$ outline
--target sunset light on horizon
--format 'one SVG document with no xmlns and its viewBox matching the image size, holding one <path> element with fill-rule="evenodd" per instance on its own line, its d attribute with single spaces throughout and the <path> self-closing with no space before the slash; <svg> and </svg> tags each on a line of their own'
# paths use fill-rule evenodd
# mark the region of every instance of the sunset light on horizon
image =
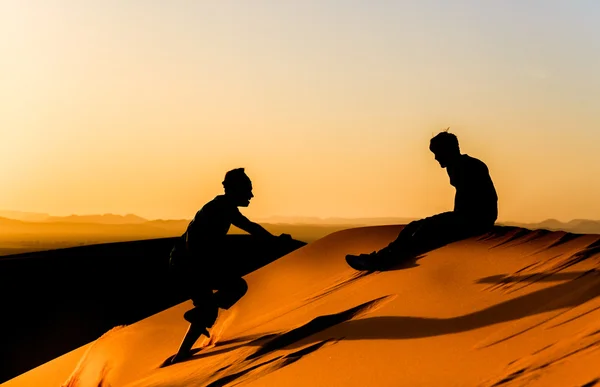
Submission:
<svg viewBox="0 0 600 387">
<path fill-rule="evenodd" d="M 458 136 L 462 151 L 487 163 L 499 196 L 499 221 L 533 222 L 548 219 L 600 219 L 600 113 L 600 2 L 516 1 L 494 2 L 425 0 L 420 2 L 262 1 L 15 1 L 0 4 L 0 48 L 3 53 L 0 76 L 0 117 L 1 209 L 57 214 L 134 214 L 150 219 L 190 219 L 203 204 L 224 191 L 221 184 L 226 171 L 243 166 L 252 180 L 255 196 L 243 214 L 260 219 L 276 215 L 332 217 L 421 217 L 453 209 L 454 189 L 428 148 L 430 137 L 447 128 Z"/>
</svg>

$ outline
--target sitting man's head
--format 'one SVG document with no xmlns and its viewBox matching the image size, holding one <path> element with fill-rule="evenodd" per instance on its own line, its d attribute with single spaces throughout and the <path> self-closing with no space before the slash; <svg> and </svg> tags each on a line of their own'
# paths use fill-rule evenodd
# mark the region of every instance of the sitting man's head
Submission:
<svg viewBox="0 0 600 387">
<path fill-rule="evenodd" d="M 442 168 L 444 168 L 453 163 L 460 155 L 460 150 L 457 137 L 446 129 L 446 130 L 439 133 L 431 139 L 429 148 Z"/>
<path fill-rule="evenodd" d="M 245 173 L 244 168 L 237 168 L 227 172 L 222 183 L 227 197 L 231 198 L 236 205 L 237 206 L 247 207 L 250 203 L 250 199 L 254 196 L 252 192 L 252 184 L 250 178 Z"/>
</svg>

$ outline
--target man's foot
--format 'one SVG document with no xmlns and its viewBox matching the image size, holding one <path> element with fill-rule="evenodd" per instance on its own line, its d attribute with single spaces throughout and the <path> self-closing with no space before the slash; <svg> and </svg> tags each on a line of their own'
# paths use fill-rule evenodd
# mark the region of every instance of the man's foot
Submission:
<svg viewBox="0 0 600 387">
<path fill-rule="evenodd" d="M 205 335 L 206 337 L 210 338 L 207 328 L 202 325 L 196 324 L 191 324 L 187 331 L 185 336 L 176 355 L 171 358 L 171 364 L 184 360 L 192 356 L 192 348 L 194 344 L 199 338 L 201 335 Z"/>
<path fill-rule="evenodd" d="M 168 364 L 174 364 L 185 360 L 190 358 L 191 356 L 191 352 L 186 352 L 188 353 L 178 353 L 170 358 L 168 362 Z"/>
<path fill-rule="evenodd" d="M 370 263 L 368 258 L 368 254 L 354 255 L 348 253 L 345 258 L 348 265 L 356 270 L 363 271 L 368 271 L 372 270 L 370 267 Z"/>
<path fill-rule="evenodd" d="M 349 265 L 353 268 L 357 270 L 368 271 L 375 271 L 381 269 L 383 261 L 375 252 L 369 254 L 351 255 L 350 254 L 346 256 L 346 260 Z"/>
<path fill-rule="evenodd" d="M 364 253 L 359 255 L 347 255 L 346 258 L 347 263 L 352 267 L 357 270 L 373 271 L 384 270 L 393 265 L 394 261 L 394 256 L 395 254 L 391 247 L 388 246 L 378 251 L 374 251 L 368 254 Z"/>
</svg>

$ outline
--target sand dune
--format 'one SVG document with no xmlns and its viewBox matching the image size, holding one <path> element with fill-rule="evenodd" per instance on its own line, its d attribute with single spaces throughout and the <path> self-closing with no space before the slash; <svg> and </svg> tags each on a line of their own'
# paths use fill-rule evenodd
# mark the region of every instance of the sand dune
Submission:
<svg viewBox="0 0 600 387">
<path fill-rule="evenodd" d="M 0 258 L 0 293 L 7 296 L 0 298 L 0 309 L 3 317 L 0 321 L 1 342 L 0 351 L 0 383 L 7 380 L 93 340 L 116 325 L 128 325 L 178 304 L 186 299 L 180 292 L 168 269 L 169 253 L 175 242 L 174 238 L 153 239 L 155 240 L 114 243 L 77 247 L 9 256 Z M 290 241 L 279 244 L 266 244 L 248 235 L 228 235 L 225 242 L 232 265 L 243 271 L 240 275 L 249 273 L 306 244 L 300 241 Z"/>
<path fill-rule="evenodd" d="M 161 368 L 163 361 L 175 352 L 186 328 L 182 313 L 190 307 L 189 300 L 131 325 L 115 328 L 94 342 L 8 381 L 5 386 L 140 386 L 348 386 L 593 386 L 600 381 L 600 236 L 500 227 L 487 235 L 451 244 L 431 252 L 404 267 L 384 272 L 358 273 L 345 265 L 344 254 L 376 250 L 395 238 L 402 226 L 378 226 L 339 231 L 293 252 L 246 277 L 250 288 L 247 295 L 231 310 L 223 313 L 213 331 L 216 342 L 197 342 L 198 351 L 189 361 Z"/>
</svg>

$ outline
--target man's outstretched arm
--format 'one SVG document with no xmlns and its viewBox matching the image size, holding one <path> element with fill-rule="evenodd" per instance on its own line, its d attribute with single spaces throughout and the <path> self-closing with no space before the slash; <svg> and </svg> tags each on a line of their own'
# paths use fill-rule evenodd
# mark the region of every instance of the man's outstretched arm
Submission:
<svg viewBox="0 0 600 387">
<path fill-rule="evenodd" d="M 240 213 L 240 214 L 235 217 L 232 222 L 233 225 L 252 235 L 260 237 L 269 238 L 276 238 L 276 236 L 272 234 L 259 224 L 251 221 Z"/>
</svg>

